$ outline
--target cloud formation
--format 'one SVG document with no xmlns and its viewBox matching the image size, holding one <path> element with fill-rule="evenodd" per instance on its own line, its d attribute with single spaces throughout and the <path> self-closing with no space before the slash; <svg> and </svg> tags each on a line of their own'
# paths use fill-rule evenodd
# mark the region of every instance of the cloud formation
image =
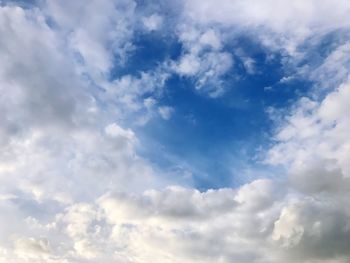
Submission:
<svg viewBox="0 0 350 263">
<path fill-rule="evenodd" d="M 127 263 L 150 262 L 219 262 L 276 263 L 280 262 L 327 263 L 345 263 L 349 262 L 350 224 L 349 196 L 350 182 L 350 96 L 348 46 L 347 34 L 340 36 L 337 32 L 347 31 L 349 26 L 348 12 L 350 7 L 349 1 L 246 1 L 190 1 L 179 3 L 170 19 L 150 4 L 149 13 L 138 10 L 139 2 L 130 0 L 76 1 L 62 1 L 48 0 L 36 6 L 20 7 L 16 1 L 0 2 L 0 187 L 0 263 L 36 262 L 44 263 L 115 262 Z M 240 60 L 248 74 L 255 74 L 254 61 L 243 52 L 230 50 L 229 42 L 244 31 L 265 47 L 269 54 L 283 53 L 283 65 L 287 73 L 293 67 L 294 77 L 308 78 L 314 85 L 309 92 L 286 109 L 269 109 L 275 126 L 274 143 L 264 154 L 264 162 L 281 167 L 284 173 L 269 179 L 257 179 L 241 186 L 201 191 L 190 186 L 170 186 L 176 183 L 159 167 L 138 152 L 144 143 L 131 127 L 143 125 L 157 116 L 169 121 L 178 112 L 161 101 L 167 79 L 175 75 L 193 80 L 195 89 L 214 99 L 224 95 L 227 88 L 225 77 Z M 135 49 L 134 39 L 137 34 L 164 32 L 170 30 L 181 45 L 180 55 L 176 58 L 165 58 L 154 70 L 112 75 L 125 65 Z M 317 62 L 301 64 L 313 51 L 311 46 L 336 31 L 336 42 Z"/>
</svg>

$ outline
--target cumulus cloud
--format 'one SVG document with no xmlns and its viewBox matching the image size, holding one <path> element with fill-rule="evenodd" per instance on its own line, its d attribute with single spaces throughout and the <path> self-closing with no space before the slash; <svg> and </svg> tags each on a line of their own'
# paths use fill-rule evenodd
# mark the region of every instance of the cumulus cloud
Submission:
<svg viewBox="0 0 350 263">
<path fill-rule="evenodd" d="M 135 122 L 141 125 L 147 123 L 153 114 L 155 104 L 157 104 L 157 98 L 161 97 L 164 85 L 169 76 L 167 72 L 160 70 L 155 72 L 141 72 L 140 76 L 126 75 L 120 77 L 111 82 L 104 82 L 101 87 L 104 92 L 100 97 L 109 108 L 109 110 L 114 112 L 121 119 L 125 119 L 130 118 L 130 114 L 135 118 Z"/>
<path fill-rule="evenodd" d="M 348 1 L 337 1 L 336 5 L 333 1 L 294 1 L 274 0 L 261 2 L 253 0 L 242 3 L 238 1 L 183 1 L 180 14 L 181 20 L 177 28 L 177 33 L 184 47 L 183 54 L 177 62 L 177 71 L 180 75 L 194 77 L 196 88 L 207 87 L 203 90 L 213 97 L 217 97 L 224 94 L 224 90 L 231 86 L 223 82 L 226 74 L 232 70 L 233 58 L 222 61 L 219 57 L 229 49 L 234 50 L 235 61 L 241 63 L 248 74 L 255 74 L 257 71 L 254 59 L 244 54 L 235 45 L 233 39 L 242 36 L 247 37 L 267 50 L 272 54 L 276 52 L 282 55 L 282 63 L 285 67 L 287 74 L 294 73 L 309 80 L 322 82 L 321 86 L 329 88 L 340 84 L 347 76 L 348 59 L 347 52 L 348 29 L 350 22 L 346 14 L 350 8 Z M 332 43 L 331 54 L 317 54 L 322 58 L 313 60 L 309 57 L 323 41 L 327 41 L 331 36 L 334 40 Z M 207 81 L 206 75 L 200 72 L 213 72 L 209 78 L 216 81 Z M 216 55 L 206 59 L 206 53 L 215 51 Z M 220 61 L 221 69 L 216 69 L 214 60 Z M 304 64 L 306 59 L 308 63 Z"/>
<path fill-rule="evenodd" d="M 223 94 L 225 87 L 223 79 L 235 63 L 232 54 L 226 49 L 228 28 L 256 33 L 257 40 L 274 49 L 281 49 L 298 62 L 298 47 L 308 38 L 317 39 L 328 32 L 349 27 L 349 1 L 292 1 L 273 0 L 261 2 L 252 0 L 243 3 L 238 1 L 188 1 L 184 3 L 176 22 L 176 36 L 183 46 L 178 60 L 171 61 L 170 66 L 147 72 L 118 76 L 111 80 L 109 75 L 115 65 L 122 66 L 133 49 L 133 35 L 140 21 L 147 31 L 161 30 L 165 26 L 161 12 L 138 20 L 135 1 L 60 1 L 50 0 L 35 8 L 22 8 L 1 3 L 0 8 L 0 84 L 0 262 L 13 263 L 27 262 L 50 263 L 109 262 L 170 262 L 222 262 L 277 263 L 281 262 L 326 263 L 345 263 L 349 261 L 350 212 L 349 208 L 350 170 L 350 85 L 348 79 L 348 43 L 342 43 L 328 53 L 318 65 L 300 69 L 299 74 L 307 76 L 316 83 L 311 95 L 300 99 L 289 109 L 289 113 L 275 119 L 274 143 L 267 153 L 265 161 L 273 165 L 282 165 L 289 178 L 255 180 L 242 186 L 203 191 L 179 186 L 164 187 L 169 183 L 160 177 L 157 168 L 139 154 L 137 149 L 142 143 L 128 124 L 145 124 L 153 113 L 168 120 L 176 110 L 157 101 L 170 74 L 175 73 L 193 80 L 197 89 L 215 97 Z M 236 51 L 249 74 L 254 74 L 254 60 Z M 326 89 L 314 91 L 323 85 Z"/>
<path fill-rule="evenodd" d="M 197 1 L 185 2 L 184 14 L 198 24 L 208 25 L 217 23 L 226 26 L 232 26 L 237 29 L 244 28 L 250 30 L 255 29 L 254 32 L 264 41 L 271 44 L 271 34 L 280 39 L 281 42 L 288 51 L 293 51 L 297 44 L 316 33 L 328 31 L 349 26 L 350 21 L 347 17 L 347 13 L 350 7 L 348 1 L 339 1 L 336 3 L 327 0 L 321 1 L 301 1 L 273 0 L 264 2 L 253 0 L 244 2 L 223 0 L 217 1 L 207 0 L 209 1 Z M 271 32 L 267 36 L 263 34 Z"/>
<path fill-rule="evenodd" d="M 349 117 L 347 113 L 349 92 L 349 85 L 347 81 L 328 94 L 320 103 L 307 98 L 301 98 L 299 102 L 290 115 L 286 117 L 286 122 L 283 123 L 276 135 L 276 139 L 281 142 L 271 149 L 269 161 L 276 163 L 287 163 L 291 162 L 296 164 L 309 158 L 318 159 L 326 159 L 339 165 L 343 172 L 348 176 L 347 161 L 348 163 L 348 155 L 347 151 L 348 145 Z"/>
<path fill-rule="evenodd" d="M 44 16 L 34 10 L 26 11 L 16 7 L 1 7 L 0 27 L 2 38 L 0 44 L 0 51 L 3 58 L 0 74 L 1 84 L 1 93 L 7 96 L 1 96 L 1 129 L 1 143 L 8 142 L 11 136 L 19 135 L 25 130 L 29 130 L 33 127 L 45 127 L 49 128 L 56 125 L 57 128 L 66 127 L 75 125 L 74 115 L 84 117 L 78 113 L 83 110 L 95 107 L 93 101 L 88 94 L 84 92 L 84 83 L 74 75 L 74 69 L 71 63 L 64 58 L 65 49 L 61 46 L 60 40 L 52 32 L 44 22 Z"/>
<path fill-rule="evenodd" d="M 176 73 L 182 76 L 194 79 L 196 89 L 205 93 L 212 97 L 218 97 L 224 93 L 226 86 L 223 80 L 224 77 L 232 67 L 233 63 L 233 57 L 229 52 L 225 52 L 222 48 L 223 48 L 221 41 L 220 34 L 211 29 L 202 32 L 200 28 L 196 28 L 192 25 L 186 24 L 179 26 L 179 38 L 183 43 L 185 48 L 184 53 L 178 61 L 174 63 L 173 67 Z"/>
<path fill-rule="evenodd" d="M 58 31 L 46 23 L 46 12 L 36 8 L 23 9 L 14 5 L 8 6 L 4 5 L 0 9 L 1 14 L 0 25 L 2 37 L 0 41 L 0 52 L 3 58 L 0 72 L 1 88 L 1 112 L 0 143 L 1 150 L 0 163 L 2 194 L 4 200 L 12 200 L 11 196 L 28 196 L 35 202 L 43 202 L 47 199 L 64 204 L 70 203 L 77 199 L 93 199 L 113 185 L 121 189 L 127 185 L 122 184 L 123 179 L 133 189 L 133 181 L 139 185 L 139 179 L 153 180 L 153 168 L 148 165 L 146 161 L 136 155 L 135 148 L 138 142 L 131 129 L 124 129 L 112 119 L 112 111 L 101 110 L 98 104 L 102 97 L 95 93 L 95 84 L 102 85 L 107 79 L 96 76 L 96 72 L 105 72 L 102 68 L 81 72 L 81 68 L 76 63 L 75 49 L 66 41 L 61 30 L 71 31 L 77 21 L 71 21 L 64 11 L 54 11 L 56 23 L 62 23 Z M 85 68 L 94 63 L 87 60 L 83 64 Z M 94 40 L 104 45 L 106 40 L 98 38 Z M 132 164 L 128 161 L 139 163 L 139 168 Z M 56 8 L 58 3 L 50 2 Z M 96 186 L 93 192 L 89 189 Z M 132 111 L 131 104 L 128 110 Z M 104 179 L 106 183 L 100 184 Z M 99 24 L 95 21 L 92 25 Z M 89 80 L 93 80 L 93 85 Z"/>
<path fill-rule="evenodd" d="M 53 222 L 35 225 L 36 230 L 47 235 L 48 240 L 35 237 L 25 239 L 21 237 L 15 239 L 14 243 L 15 249 L 13 258 L 41 259 L 54 258 L 60 262 L 98 262 L 102 260 L 109 262 L 141 262 L 145 260 L 155 262 L 211 262 L 216 259 L 222 262 L 231 262 L 238 259 L 247 262 L 344 262 L 347 257 L 347 246 L 349 233 L 348 216 L 342 207 L 288 191 L 283 185 L 269 180 L 258 180 L 239 189 L 224 189 L 201 192 L 191 189 L 172 187 L 159 191 L 149 190 L 141 194 L 111 193 L 103 196 L 97 200 L 96 204 L 78 203 L 66 208 L 63 212 L 56 215 Z M 59 232 L 62 246 L 57 246 L 57 236 Z"/>
</svg>

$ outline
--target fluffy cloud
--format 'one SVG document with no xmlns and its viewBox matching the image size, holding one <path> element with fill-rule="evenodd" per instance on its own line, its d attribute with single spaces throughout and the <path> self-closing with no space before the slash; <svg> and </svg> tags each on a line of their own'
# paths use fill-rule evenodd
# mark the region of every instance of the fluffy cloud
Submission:
<svg viewBox="0 0 350 263">
<path fill-rule="evenodd" d="M 302 98 L 292 112 L 283 123 L 275 137 L 279 142 L 276 146 L 271 149 L 269 161 L 273 163 L 292 163 L 292 165 L 303 164 L 307 159 L 322 160 L 328 160 L 329 164 L 324 163 L 324 166 L 329 166 L 329 170 L 333 166 L 339 166 L 345 177 L 349 176 L 349 171 L 348 166 L 349 160 L 348 156 L 349 140 L 348 135 L 350 126 L 348 113 L 349 85 L 346 81 L 336 89 L 328 94 L 320 103 L 306 98 Z"/>
<path fill-rule="evenodd" d="M 197 89 L 203 90 L 213 97 L 221 95 L 225 89 L 222 80 L 234 64 L 232 54 L 226 50 L 228 27 L 257 33 L 257 39 L 273 49 L 279 45 L 298 62 L 297 47 L 307 38 L 315 39 L 333 30 L 348 27 L 348 1 L 290 1 L 194 1 L 184 2 L 176 24 L 176 35 L 183 46 L 181 57 L 166 67 L 133 75 L 119 76 L 111 80 L 109 75 L 115 65 L 121 67 L 133 48 L 132 37 L 138 22 L 149 32 L 164 28 L 162 14 L 148 16 L 136 22 L 136 1 L 83 1 L 65 2 L 51 0 L 39 8 L 24 9 L 3 4 L 0 8 L 0 84 L 0 226 L 0 262 L 76 263 L 83 262 L 223 262 L 276 263 L 280 262 L 327 263 L 345 263 L 349 261 L 350 212 L 349 208 L 350 170 L 350 119 L 349 115 L 350 85 L 348 81 L 348 43 L 339 44 L 317 66 L 301 69 L 299 73 L 318 83 L 314 89 L 324 85 L 329 91 L 323 98 L 317 90 L 310 97 L 301 98 L 282 119 L 274 120 L 278 124 L 274 144 L 267 154 L 266 161 L 274 165 L 282 165 L 290 176 L 276 180 L 260 179 L 239 187 L 204 191 L 176 186 L 164 187 L 168 183 L 158 176 L 159 171 L 136 152 L 140 142 L 136 133 L 127 127 L 128 123 L 144 124 L 153 114 L 169 120 L 174 109 L 162 105 L 156 100 L 162 94 L 165 81 L 172 72 L 193 79 Z M 254 61 L 237 51 L 249 74 L 254 74 Z"/>
<path fill-rule="evenodd" d="M 73 127 L 76 123 L 76 117 L 84 119 L 84 114 L 79 114 L 84 110 L 94 109 L 94 101 L 84 90 L 84 83 L 74 75 L 74 68 L 70 62 L 66 60 L 64 54 L 65 50 L 60 41 L 47 26 L 42 15 L 35 10 L 25 11 L 21 8 L 11 7 L 1 7 L 0 29 L 3 36 L 0 42 L 0 52 L 3 59 L 0 72 L 1 86 L 1 93 L 7 96 L 1 96 L 1 128 L 1 143 L 9 142 L 12 136 L 19 135 L 35 127 L 48 128 L 52 127 L 61 128 Z"/>
<path fill-rule="evenodd" d="M 303 77 L 309 80 L 322 82 L 322 86 L 333 87 L 339 85 L 343 79 L 347 77 L 348 59 L 348 28 L 350 24 L 347 13 L 350 8 L 348 1 L 337 1 L 336 5 L 333 1 L 297 1 L 273 0 L 264 2 L 253 0 L 244 2 L 223 0 L 217 1 L 209 0 L 205 1 L 187 1 L 181 2 L 180 22 L 176 30 L 183 47 L 183 54 L 177 62 L 176 70 L 180 75 L 194 78 L 195 87 L 214 97 L 222 95 L 229 85 L 223 81 L 228 73 L 232 74 L 233 58 L 231 54 L 235 54 L 234 60 L 242 64 L 248 74 L 256 74 L 255 61 L 241 52 L 233 40 L 237 37 L 244 36 L 265 48 L 267 52 L 272 54 L 276 52 L 282 55 L 282 63 L 287 73 L 296 73 L 298 77 Z M 316 52 L 314 47 L 319 47 L 323 41 L 328 41 L 329 38 L 333 38 L 331 49 L 324 54 L 316 54 L 319 58 L 314 61 L 309 57 Z M 222 67 L 216 68 L 217 63 Z"/>
<path fill-rule="evenodd" d="M 350 22 L 347 15 L 350 6 L 347 1 L 338 1 L 335 3 L 329 0 L 317 1 L 304 1 L 300 0 L 291 2 L 287 0 L 271 0 L 262 2 L 253 0 L 243 2 L 237 1 L 222 0 L 216 1 L 208 0 L 206 1 L 193 1 L 184 3 L 184 15 L 197 23 L 204 25 L 220 24 L 226 27 L 231 26 L 238 30 L 244 29 L 253 30 L 261 40 L 268 44 L 283 44 L 287 51 L 293 51 L 297 45 L 308 37 L 312 36 L 318 33 L 329 31 L 336 29 L 348 27 Z M 280 42 L 270 42 L 275 40 L 278 38 Z"/>
<path fill-rule="evenodd" d="M 162 96 L 164 84 L 169 76 L 169 74 L 161 70 L 153 72 L 142 72 L 139 76 L 125 75 L 111 82 L 104 82 L 101 87 L 104 92 L 100 97 L 109 108 L 109 111 L 113 111 L 121 119 L 126 119 L 131 117 L 135 118 L 135 122 L 141 125 L 146 123 L 154 114 L 154 107 L 157 103 L 157 98 Z"/>
<path fill-rule="evenodd" d="M 347 211 L 342 206 L 305 196 L 301 196 L 278 183 L 267 180 L 258 180 L 239 189 L 223 189 L 204 192 L 176 187 L 167 188 L 161 191 L 149 190 L 141 194 L 109 193 L 99 198 L 95 204 L 77 203 L 69 206 L 46 223 L 30 220 L 25 220 L 31 232 L 28 238 L 15 235 L 13 239 L 13 251 L 5 247 L 2 257 L 9 260 L 28 260 L 35 259 L 44 262 L 50 259 L 54 262 L 128 262 L 144 262 L 145 260 L 155 262 L 211 262 L 215 260 L 222 262 L 231 262 L 238 259 L 247 262 L 344 262 L 348 256 L 347 245 L 350 230 Z"/>
<path fill-rule="evenodd" d="M 104 1 L 91 1 L 87 3 L 83 1 L 66 2 L 51 0 L 45 5 L 45 12 L 51 18 L 68 42 L 71 48 L 78 53 L 83 61 L 83 69 L 87 71 L 93 78 L 98 80 L 104 75 L 108 73 L 115 60 L 119 63 L 125 61 L 127 54 L 132 48 L 131 40 L 133 36 L 134 26 L 134 14 L 136 3 L 128 0 L 118 1 L 102 0 Z"/>
<path fill-rule="evenodd" d="M 26 10 L 16 7 L 1 7 L 0 27 L 3 37 L 0 42 L 0 51 L 3 58 L 0 72 L 1 92 L 7 96 L 1 96 L 2 124 L 0 128 L 1 140 L 1 182 L 8 187 L 7 191 L 14 191 L 18 188 L 23 191 L 32 193 L 38 201 L 49 195 L 57 201 L 68 202 L 71 198 L 68 193 L 79 193 L 88 196 L 90 187 L 104 179 L 95 176 L 102 173 L 106 181 L 104 185 L 121 184 L 119 178 L 114 181 L 113 177 L 125 177 L 125 181 L 134 181 L 126 174 L 133 173 L 144 178 L 151 176 L 151 170 L 134 152 L 134 145 L 137 143 L 130 130 L 125 130 L 112 122 L 109 112 L 102 112 L 97 103 L 97 98 L 93 94 L 93 88 L 82 76 L 75 66 L 70 47 L 65 46 L 60 36 L 45 23 L 45 17 L 39 10 L 33 9 Z M 130 161 L 139 163 L 141 171 L 137 171 L 136 166 L 126 164 Z M 75 187 L 76 182 L 83 187 Z M 78 183 L 83 179 L 85 184 Z"/>
<path fill-rule="evenodd" d="M 223 78 L 231 68 L 233 64 L 233 56 L 228 52 L 223 51 L 223 46 L 221 40 L 220 34 L 211 29 L 202 32 L 201 28 L 195 28 L 192 24 L 179 25 L 179 38 L 182 42 L 184 46 L 184 53 L 178 61 L 173 66 L 175 72 L 182 76 L 189 77 L 195 80 L 195 88 L 202 91 L 212 97 L 218 97 L 224 93 L 226 86 L 223 80 Z"/>
</svg>

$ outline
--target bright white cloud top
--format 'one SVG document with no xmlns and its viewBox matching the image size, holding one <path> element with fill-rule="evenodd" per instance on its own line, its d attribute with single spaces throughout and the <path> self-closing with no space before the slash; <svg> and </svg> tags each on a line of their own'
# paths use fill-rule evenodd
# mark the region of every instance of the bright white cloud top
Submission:
<svg viewBox="0 0 350 263">
<path fill-rule="evenodd" d="M 350 2 L 345 0 L 279 0 L 257 1 L 216 0 L 186 1 L 80 0 L 0 1 L 0 263 L 34 262 L 39 263 L 190 263 L 198 262 L 289 263 L 350 263 Z M 170 151 L 166 156 L 181 168 L 175 170 L 154 161 L 162 158 L 163 152 L 157 152 L 157 135 L 151 141 L 141 130 L 166 122 L 176 126 L 181 103 L 168 104 L 162 99 L 176 87 L 167 84 L 174 76 L 197 96 L 205 97 L 205 101 L 220 101 L 232 88 L 229 80 L 249 78 L 263 73 L 264 65 L 269 65 L 279 56 L 283 76 L 276 86 L 298 79 L 310 83 L 306 92 L 284 102 L 282 108 L 264 104 L 266 116 L 272 123 L 272 137 L 258 150 L 258 164 L 247 163 L 242 175 L 250 173 L 243 184 L 201 189 L 195 185 L 191 160 L 180 160 Z M 156 35 L 168 42 L 176 42 L 180 51 L 177 57 L 167 53 L 150 68 L 136 71 L 128 64 L 148 35 Z M 261 47 L 267 59 L 260 60 L 242 48 L 243 35 Z M 194 126 L 200 121 L 188 114 L 185 119 Z M 223 166 L 235 168 L 233 163 L 222 160 Z M 277 87 L 269 87 L 264 89 L 268 95 Z M 258 170 L 265 164 L 269 172 Z M 156 144 L 154 152 L 146 150 Z M 156 47 L 161 43 L 151 42 Z"/>
</svg>

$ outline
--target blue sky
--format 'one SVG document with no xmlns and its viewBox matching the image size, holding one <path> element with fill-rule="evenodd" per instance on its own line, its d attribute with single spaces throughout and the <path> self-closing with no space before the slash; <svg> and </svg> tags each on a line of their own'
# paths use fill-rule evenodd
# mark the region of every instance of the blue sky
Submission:
<svg viewBox="0 0 350 263">
<path fill-rule="evenodd" d="M 350 179 L 350 2 L 346 0 L 191 0 L 165 1 L 117 0 L 0 0 L 0 263 L 229 263 L 349 263 Z"/>
<path fill-rule="evenodd" d="M 274 126 L 267 111 L 271 107 L 279 109 L 288 107 L 299 98 L 307 93 L 312 83 L 305 79 L 296 79 L 283 84 L 279 81 L 287 74 L 293 74 L 293 71 L 284 69 L 281 54 L 271 52 L 248 37 L 243 35 L 227 44 L 224 49 L 234 55 L 236 49 L 243 52 L 254 61 L 254 73 L 248 73 L 241 61 L 237 61 L 233 67 L 222 77 L 226 92 L 218 98 L 211 98 L 204 93 L 196 90 L 193 78 L 173 75 L 166 81 L 164 95 L 159 99 L 159 103 L 170 106 L 175 109 L 171 119 L 165 121 L 160 117 L 153 120 L 140 128 L 135 127 L 139 132 L 149 143 L 144 150 L 151 160 L 166 169 L 185 164 L 190 167 L 196 187 L 204 189 L 238 185 L 251 179 L 240 175 L 245 165 L 258 166 L 262 169 L 268 170 L 272 168 L 261 164 L 262 160 L 258 156 L 261 148 L 267 149 L 273 142 L 272 135 Z M 177 60 L 181 55 L 181 44 L 171 37 L 164 37 L 163 32 L 157 34 L 152 32 L 148 34 L 140 34 L 134 43 L 136 47 L 128 61 L 122 68 L 113 70 L 114 78 L 124 74 L 140 74 L 140 72 L 154 70 L 166 59 Z"/>
</svg>

